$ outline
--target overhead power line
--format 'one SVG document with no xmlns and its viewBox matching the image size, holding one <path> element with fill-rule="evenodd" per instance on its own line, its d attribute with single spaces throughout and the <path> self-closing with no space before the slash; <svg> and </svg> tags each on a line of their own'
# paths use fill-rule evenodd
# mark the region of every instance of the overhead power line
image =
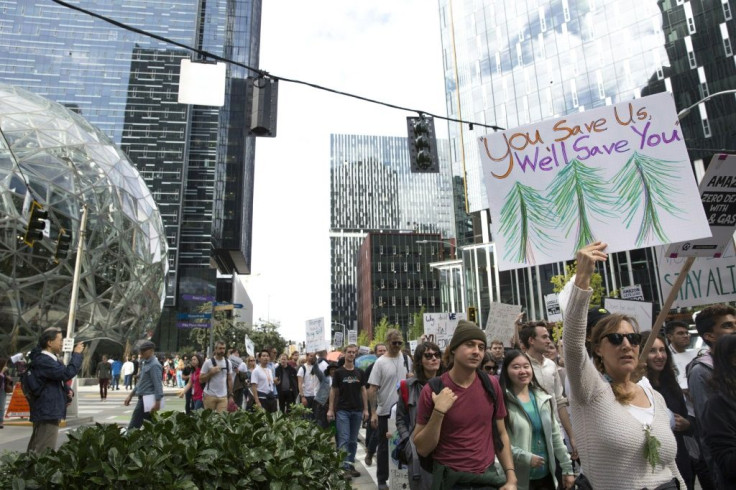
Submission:
<svg viewBox="0 0 736 490">
<path fill-rule="evenodd" d="M 186 45 L 173 40 L 123 23 L 113 19 L 61 0 L 51 0 L 56 4 L 82 13 L 123 29 L 173 45 L 198 54 L 203 57 L 241 67 L 262 77 L 302 85 L 323 91 L 399 110 L 411 112 L 439 119 L 462 124 L 468 124 L 471 130 L 476 126 L 487 128 L 496 131 L 502 131 L 505 129 L 495 125 L 490 125 L 448 117 L 417 109 L 397 105 L 327 87 L 314 83 L 275 75 L 261 69 L 252 67 L 240 62 L 219 56 L 213 53 Z"/>
</svg>

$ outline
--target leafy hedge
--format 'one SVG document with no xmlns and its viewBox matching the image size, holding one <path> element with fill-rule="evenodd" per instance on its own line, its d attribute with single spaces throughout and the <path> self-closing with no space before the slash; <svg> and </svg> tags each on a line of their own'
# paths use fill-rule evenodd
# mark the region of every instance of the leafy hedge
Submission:
<svg viewBox="0 0 736 490">
<path fill-rule="evenodd" d="M 56 451 L 46 451 L 40 454 L 7 452 L 0 456 L 0 488 L 27 489 L 99 489 L 103 488 L 128 489 L 282 489 L 313 488 L 350 489 L 350 484 L 344 480 L 340 470 L 342 458 L 329 434 L 300 417 L 304 410 L 297 410 L 292 415 L 270 414 L 263 411 L 220 414 L 201 409 L 189 415 L 179 412 L 169 412 L 156 416 L 154 423 L 146 422 L 142 429 L 127 433 L 118 426 L 98 424 L 81 428 L 69 434 L 70 439 Z"/>
</svg>

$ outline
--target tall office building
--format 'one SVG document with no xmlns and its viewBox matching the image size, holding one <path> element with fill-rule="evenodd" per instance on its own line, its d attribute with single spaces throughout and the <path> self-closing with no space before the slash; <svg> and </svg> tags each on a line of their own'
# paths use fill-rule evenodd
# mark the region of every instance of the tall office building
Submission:
<svg viewBox="0 0 736 490">
<path fill-rule="evenodd" d="M 244 86 L 248 70 L 232 65 L 228 66 L 225 104 L 222 108 L 182 105 L 177 102 L 180 61 L 193 55 L 182 49 L 118 27 L 54 3 L 31 0 L 4 0 L 0 5 L 0 79 L 56 101 L 76 110 L 126 151 L 146 181 L 161 210 L 170 251 L 166 301 L 158 339 L 162 349 L 177 349 L 180 333 L 176 327 L 176 312 L 196 309 L 198 304 L 186 299 L 195 296 L 216 297 L 216 265 L 223 273 L 250 273 L 254 140 L 244 134 L 244 113 L 248 110 Z M 143 0 L 129 4 L 106 0 L 88 0 L 80 6 L 129 25 L 250 66 L 258 67 L 261 0 L 174 0 L 166 2 Z"/>
<path fill-rule="evenodd" d="M 439 0 L 448 117 L 511 128 L 667 90 L 674 93 L 678 112 L 719 91 L 736 87 L 736 60 L 731 43 L 736 33 L 729 0 L 580 0 L 523 1 L 505 0 L 478 2 L 470 0 Z M 564 271 L 562 263 L 498 273 L 495 264 L 495 252 L 489 227 L 488 202 L 482 179 L 476 131 L 471 133 L 467 125 L 449 123 L 451 163 L 464 175 L 466 198 L 480 244 L 463 251 L 468 306 L 478 306 L 481 321 L 485 321 L 491 300 L 524 305 L 532 317 L 544 317 L 543 295 L 551 292 L 549 278 Z M 697 170 L 715 151 L 736 148 L 736 97 L 728 93 L 696 106 L 682 119 L 683 133 Z M 608 290 L 631 284 L 641 284 L 647 301 L 661 302 L 651 248 L 613 254 L 603 274 Z"/>
<path fill-rule="evenodd" d="M 331 139 L 331 249 L 332 319 L 338 326 L 344 325 L 349 329 L 355 328 L 358 319 L 357 300 L 357 252 L 369 232 L 406 233 L 431 233 L 446 238 L 455 237 L 455 228 L 451 181 L 446 141 L 437 141 L 441 172 L 430 174 L 412 174 L 410 168 L 407 137 L 332 134 Z"/>
</svg>

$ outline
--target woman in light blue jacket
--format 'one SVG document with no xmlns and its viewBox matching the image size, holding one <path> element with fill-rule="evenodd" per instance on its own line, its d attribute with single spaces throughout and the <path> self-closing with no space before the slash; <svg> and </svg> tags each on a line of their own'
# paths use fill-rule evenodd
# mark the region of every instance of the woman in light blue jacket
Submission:
<svg viewBox="0 0 736 490">
<path fill-rule="evenodd" d="M 512 350 L 505 355 L 500 376 L 500 382 L 504 392 L 507 411 L 506 424 L 512 448 L 518 490 L 555 490 L 557 486 L 555 471 L 558 461 L 562 469 L 564 489 L 573 488 L 574 476 L 571 460 L 561 436 L 559 425 L 554 416 L 552 397 L 543 390 L 536 381 L 531 363 L 525 354 L 517 350 Z"/>
</svg>

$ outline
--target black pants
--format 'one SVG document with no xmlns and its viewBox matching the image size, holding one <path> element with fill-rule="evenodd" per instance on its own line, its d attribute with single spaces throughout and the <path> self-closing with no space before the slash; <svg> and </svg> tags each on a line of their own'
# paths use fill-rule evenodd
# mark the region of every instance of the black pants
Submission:
<svg viewBox="0 0 736 490">
<path fill-rule="evenodd" d="M 530 490 L 556 490 L 553 479 L 551 473 L 548 472 L 544 478 L 531 480 L 530 479 L 528 489 Z"/>
<path fill-rule="evenodd" d="M 288 413 L 290 410 L 290 405 L 296 402 L 296 397 L 294 392 L 290 391 L 285 391 L 283 392 L 279 392 L 279 409 L 284 413 Z"/>
<path fill-rule="evenodd" d="M 263 398 L 259 397 L 260 405 L 261 403 L 262 408 L 268 412 L 272 413 L 278 411 L 277 402 L 277 398 Z"/>
<path fill-rule="evenodd" d="M 376 457 L 377 455 L 377 479 L 379 486 L 387 483 L 389 477 L 388 440 L 385 435 L 388 431 L 388 426 L 389 416 L 384 416 L 378 415 L 378 427 L 376 436 L 378 440 Z"/>
</svg>

